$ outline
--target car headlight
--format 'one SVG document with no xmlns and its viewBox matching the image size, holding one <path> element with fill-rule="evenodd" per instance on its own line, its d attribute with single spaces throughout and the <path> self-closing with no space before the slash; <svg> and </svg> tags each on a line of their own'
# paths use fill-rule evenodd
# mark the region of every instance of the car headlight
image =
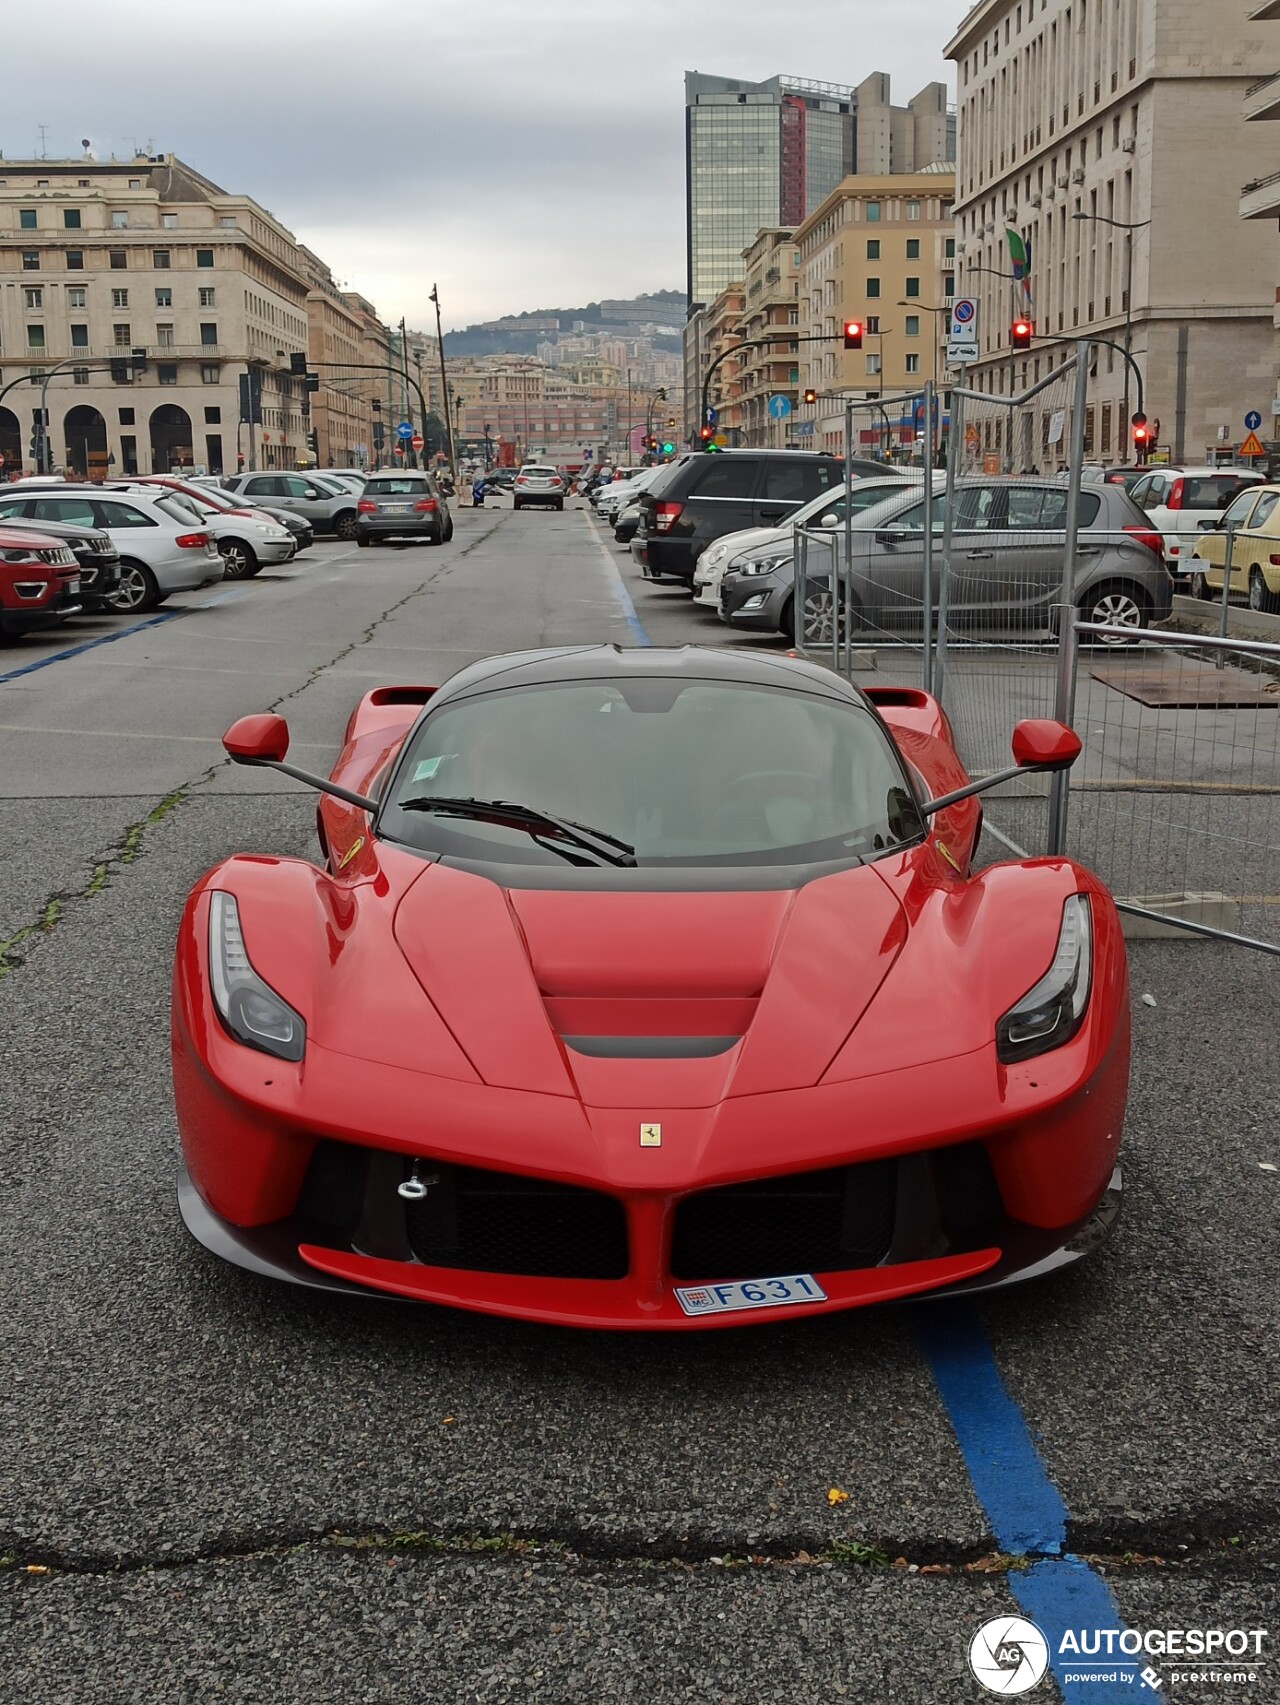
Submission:
<svg viewBox="0 0 1280 1705">
<path fill-rule="evenodd" d="M 242 1044 L 289 1061 L 301 1061 L 305 1046 L 305 1021 L 258 976 L 250 963 L 244 943 L 236 899 L 226 892 L 216 891 L 211 894 L 209 948 L 210 980 L 215 1007 L 227 1031 Z"/>
<path fill-rule="evenodd" d="M 786 563 L 790 563 L 793 555 L 789 549 L 787 552 L 766 557 L 744 559 L 731 564 L 735 571 L 746 576 L 757 576 L 771 573 Z"/>
<path fill-rule="evenodd" d="M 997 1055 L 1002 1062 L 1011 1063 L 1039 1055 L 1065 1044 L 1079 1030 L 1090 994 L 1092 963 L 1091 916 L 1087 895 L 1075 894 L 1065 901 L 1055 956 L 1046 974 L 1000 1019 L 996 1027 Z"/>
</svg>

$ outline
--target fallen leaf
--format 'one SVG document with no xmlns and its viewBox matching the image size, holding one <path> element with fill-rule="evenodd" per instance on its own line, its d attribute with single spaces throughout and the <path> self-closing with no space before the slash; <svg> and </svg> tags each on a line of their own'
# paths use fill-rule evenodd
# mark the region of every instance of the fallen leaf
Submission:
<svg viewBox="0 0 1280 1705">
<path fill-rule="evenodd" d="M 838 1488 L 833 1487 L 828 1490 L 827 1497 L 828 1504 L 833 1507 L 848 1501 L 850 1497 L 848 1493 Z"/>
<path fill-rule="evenodd" d="M 41 1576 L 49 1574 L 49 1567 L 44 1565 L 26 1565 L 25 1570 L 28 1574 Z"/>
<path fill-rule="evenodd" d="M 448 1425 L 455 1424 L 455 1417 L 452 1415 L 447 1415 L 442 1418 L 442 1425 Z"/>
<path fill-rule="evenodd" d="M 1276 1164 L 1268 1162 L 1259 1162 L 1258 1164 L 1260 1169 L 1265 1171 L 1275 1173 L 1279 1169 Z"/>
<path fill-rule="evenodd" d="M 1144 993 L 1141 997 L 1142 1003 L 1153 1008 L 1157 1007 L 1157 1002 L 1154 996 L 1149 993 Z"/>
</svg>

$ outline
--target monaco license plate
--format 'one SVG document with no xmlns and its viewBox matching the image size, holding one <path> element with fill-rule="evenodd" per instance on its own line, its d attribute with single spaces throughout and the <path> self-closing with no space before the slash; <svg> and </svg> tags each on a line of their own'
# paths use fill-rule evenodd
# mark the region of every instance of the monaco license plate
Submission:
<svg viewBox="0 0 1280 1705">
<path fill-rule="evenodd" d="M 793 1274 L 731 1283 L 710 1284 L 675 1288 L 675 1295 L 684 1313 L 689 1316 L 826 1301 L 826 1295 L 811 1274 Z"/>
</svg>

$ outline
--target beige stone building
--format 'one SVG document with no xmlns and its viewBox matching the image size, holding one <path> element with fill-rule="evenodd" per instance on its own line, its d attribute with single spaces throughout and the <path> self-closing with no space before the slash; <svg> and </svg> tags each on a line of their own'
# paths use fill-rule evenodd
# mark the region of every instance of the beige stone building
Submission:
<svg viewBox="0 0 1280 1705">
<path fill-rule="evenodd" d="M 1276 131 L 1259 130 L 1252 133 L 1258 139 L 1252 154 L 1255 170 L 1241 191 L 1240 214 L 1243 219 L 1280 223 L 1280 164 L 1277 158 Z M 1258 124 L 1280 119 L 1280 71 L 1254 82 L 1245 91 L 1243 112 L 1247 123 Z M 1280 22 L 1280 0 L 1251 0 L 1248 15 L 1253 22 Z M 1275 387 L 1270 419 L 1264 419 L 1263 437 L 1280 437 L 1280 358 L 1278 354 Z M 1276 285 L 1273 324 L 1280 332 L 1280 286 Z M 1280 264 L 1273 258 L 1273 276 L 1280 278 Z M 1280 51 L 1280 35 L 1276 35 L 1276 48 Z"/>
<path fill-rule="evenodd" d="M 758 347 L 745 349 L 739 366 L 741 422 L 745 444 L 785 448 L 799 399 L 800 347 L 795 340 L 799 319 L 799 279 L 798 254 L 791 229 L 762 229 L 743 256 L 745 304 L 741 325 L 743 336 L 750 341 L 768 339 Z M 774 396 L 786 397 L 792 414 L 775 420 L 767 411 Z M 775 331 L 794 335 L 775 338 Z"/>
<path fill-rule="evenodd" d="M 746 294 L 744 283 L 734 282 L 722 289 L 706 310 L 701 339 L 703 359 L 691 410 L 695 421 L 700 420 L 702 385 L 706 379 L 708 406 L 716 410 L 715 434 L 734 446 L 743 443 L 745 424 L 742 396 L 743 355 L 730 355 L 711 371 L 724 351 L 741 341 L 741 329 L 746 307 Z M 695 425 L 693 443 L 699 443 L 698 429 Z"/>
<path fill-rule="evenodd" d="M 957 291 L 978 300 L 981 360 L 970 372 L 978 387 L 1000 395 L 1023 388 L 1064 360 L 1073 338 L 1089 334 L 1130 348 L 1145 378 L 1147 415 L 1160 423 L 1160 445 L 1176 459 L 1196 460 L 1241 441 L 1245 411 L 1268 409 L 1276 375 L 1274 236 L 1238 212 L 1275 217 L 1280 205 L 1239 208 L 1235 191 L 1258 158 L 1257 137 L 1244 121 L 1245 91 L 1272 72 L 1274 49 L 1254 0 L 983 0 L 972 8 L 946 49 L 958 80 Z M 1132 450 L 1125 413 L 1136 406 L 1122 355 L 1103 349 L 1090 385 L 1086 433 L 1089 455 L 1127 460 Z M 1011 353 L 1008 333 L 1014 313 L 1006 227 L 1030 246 L 1034 347 L 1026 356 Z"/>
<path fill-rule="evenodd" d="M 873 403 L 920 389 L 926 379 L 943 382 L 947 317 L 954 281 L 953 171 L 941 166 L 910 174 L 848 176 L 795 233 L 800 331 L 824 342 L 799 344 L 802 385 L 819 393 L 816 405 L 800 405 L 792 434 L 795 443 L 807 438 L 814 448 L 838 451 L 844 447 L 844 398 Z M 913 407 L 896 406 L 858 409 L 854 418 L 861 446 L 885 449 L 912 443 L 918 424 Z M 862 349 L 845 350 L 842 327 L 852 318 L 863 325 Z"/>
<path fill-rule="evenodd" d="M 30 378 L 48 374 L 49 447 L 51 464 L 97 477 L 182 467 L 234 472 L 238 466 L 292 467 L 306 462 L 305 387 L 291 371 L 291 356 L 308 351 L 308 278 L 293 234 L 249 197 L 229 194 L 171 155 L 125 161 L 61 160 L 0 161 L 0 390 L 0 447 L 5 469 L 30 468 L 40 386 Z"/>
</svg>

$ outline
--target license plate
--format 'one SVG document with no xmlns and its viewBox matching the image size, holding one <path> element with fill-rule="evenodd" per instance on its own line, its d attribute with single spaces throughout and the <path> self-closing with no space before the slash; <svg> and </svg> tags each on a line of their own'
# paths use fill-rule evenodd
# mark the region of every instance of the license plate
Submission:
<svg viewBox="0 0 1280 1705">
<path fill-rule="evenodd" d="M 675 1295 L 684 1313 L 689 1316 L 808 1303 L 826 1300 L 826 1295 L 811 1274 L 794 1274 L 739 1282 L 676 1288 Z"/>
<path fill-rule="evenodd" d="M 67 584 L 69 593 L 78 593 L 81 589 L 81 583 L 79 577 L 72 577 Z"/>
<path fill-rule="evenodd" d="M 391 504 L 386 506 L 387 513 L 407 513 L 409 509 L 408 504 Z"/>
</svg>

